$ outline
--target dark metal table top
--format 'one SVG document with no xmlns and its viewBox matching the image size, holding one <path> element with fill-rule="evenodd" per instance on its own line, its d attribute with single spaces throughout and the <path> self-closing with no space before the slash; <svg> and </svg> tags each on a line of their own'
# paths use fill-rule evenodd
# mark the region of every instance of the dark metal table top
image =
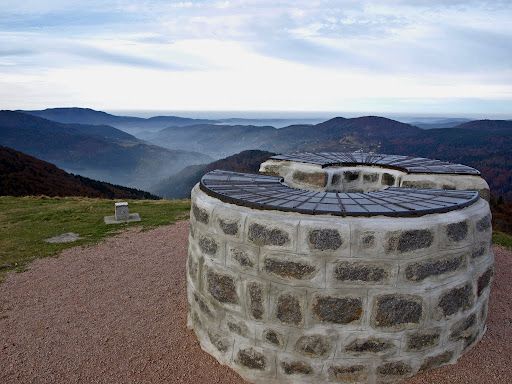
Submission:
<svg viewBox="0 0 512 384">
<path fill-rule="evenodd" d="M 287 154 L 274 156 L 269 159 L 300 162 L 321 165 L 323 168 L 331 166 L 351 166 L 362 165 L 377 166 L 401 170 L 410 173 L 454 174 L 475 175 L 480 175 L 479 171 L 466 165 L 451 163 L 433 159 L 407 156 L 379 154 L 356 152 L 351 153 L 333 152 L 329 152 L 311 153 L 305 152 L 303 153 Z"/>
<path fill-rule="evenodd" d="M 328 214 L 342 216 L 374 216 L 379 215 L 403 217 L 408 216 L 419 216 L 434 213 L 446 212 L 458 209 L 471 205 L 479 199 L 478 191 L 396 188 L 389 188 L 379 191 L 363 193 L 319 192 L 291 188 L 283 184 L 280 177 L 215 170 L 210 172 L 203 176 L 200 182 L 200 188 L 207 194 L 225 202 L 257 209 L 286 211 L 310 214 Z"/>
</svg>

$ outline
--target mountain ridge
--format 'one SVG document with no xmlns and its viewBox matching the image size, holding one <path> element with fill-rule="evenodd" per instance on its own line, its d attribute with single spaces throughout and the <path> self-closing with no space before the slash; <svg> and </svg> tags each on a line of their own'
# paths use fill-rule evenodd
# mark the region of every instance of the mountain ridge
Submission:
<svg viewBox="0 0 512 384">
<path fill-rule="evenodd" d="M 74 124 L 65 124 L 18 112 L 8 111 L 0 111 L 0 144 L 7 146 L 52 163 L 73 173 L 77 173 L 87 177 L 140 188 L 154 184 L 156 178 L 160 179 L 170 175 L 191 164 L 211 161 L 211 158 L 202 154 L 181 149 L 171 150 L 143 141 L 116 128 L 105 126 Z"/>
<path fill-rule="evenodd" d="M 157 130 L 166 128 L 170 126 L 184 126 L 201 123 L 215 123 L 217 120 L 203 119 L 195 119 L 176 116 L 157 116 L 146 118 L 130 116 L 120 116 L 101 111 L 96 110 L 89 108 L 70 107 L 66 108 L 49 108 L 42 110 L 18 110 L 21 112 L 54 121 L 67 124 L 76 123 L 99 125 L 108 125 L 120 129 L 135 133 L 145 130 Z"/>
<path fill-rule="evenodd" d="M 485 120 L 463 121 L 456 125 L 457 119 L 449 119 L 450 128 L 422 129 L 413 125 L 378 116 L 362 116 L 354 118 L 336 117 L 317 124 L 297 124 L 278 129 L 271 126 L 196 124 L 184 127 L 170 127 L 159 131 L 149 138 L 150 142 L 170 148 L 200 152 L 219 159 L 247 150 L 253 149 L 278 153 L 286 153 L 300 151 L 351 151 L 360 150 L 436 158 L 443 160 L 466 164 L 479 169 L 488 181 L 494 194 L 512 201 L 512 122 L 508 120 Z M 190 164 L 208 163 L 199 160 Z M 438 119 L 441 124 L 447 123 L 441 119 Z"/>
</svg>

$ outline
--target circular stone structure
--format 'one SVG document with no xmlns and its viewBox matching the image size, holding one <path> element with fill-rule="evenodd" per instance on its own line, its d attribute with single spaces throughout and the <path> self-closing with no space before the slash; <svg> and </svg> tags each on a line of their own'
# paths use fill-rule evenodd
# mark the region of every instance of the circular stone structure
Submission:
<svg viewBox="0 0 512 384">
<path fill-rule="evenodd" d="M 422 371 L 454 362 L 484 335 L 494 260 L 491 245 L 491 217 L 488 203 L 480 196 L 487 185 L 474 168 L 424 159 L 357 153 L 279 155 L 262 164 L 261 170 L 276 176 L 211 171 L 193 188 L 187 270 L 188 277 L 189 325 L 195 332 L 203 349 L 253 383 L 394 383 Z M 420 188 L 404 188 L 404 182 L 414 180 L 431 183 Z M 329 156 L 330 160 L 324 163 L 316 160 Z M 438 189 L 439 184 L 451 189 Z"/>
<path fill-rule="evenodd" d="M 286 183 L 292 187 L 319 190 L 350 192 L 365 192 L 382 189 L 387 186 L 415 188 L 470 190 L 478 190 L 482 198 L 488 201 L 490 197 L 489 186 L 476 169 L 464 165 L 450 163 L 432 159 L 394 155 L 373 154 L 360 152 L 350 153 L 339 153 L 325 152 L 323 153 L 305 153 L 286 155 L 280 155 L 272 157 L 261 165 L 260 172 L 283 177 Z"/>
</svg>

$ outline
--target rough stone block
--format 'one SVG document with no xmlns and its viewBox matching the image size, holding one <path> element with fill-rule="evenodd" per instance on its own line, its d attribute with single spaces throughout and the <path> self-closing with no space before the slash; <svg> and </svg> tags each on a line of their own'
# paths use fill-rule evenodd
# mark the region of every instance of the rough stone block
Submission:
<svg viewBox="0 0 512 384">
<path fill-rule="evenodd" d="M 480 323 L 482 326 L 482 328 L 485 328 L 485 324 L 488 314 L 488 299 L 486 299 L 482 302 L 481 307 L 481 308 L 479 312 L 479 319 Z"/>
<path fill-rule="evenodd" d="M 333 173 L 331 178 L 330 185 L 333 187 L 340 187 L 342 184 L 341 179 L 342 181 L 342 175 L 339 173 Z M 334 190 L 338 189 L 340 188 L 336 188 Z"/>
<path fill-rule="evenodd" d="M 275 316 L 281 323 L 291 325 L 300 326 L 304 321 L 304 305 L 300 297 L 294 294 L 290 293 L 283 293 L 278 296 L 276 301 L 275 308 Z"/>
<path fill-rule="evenodd" d="M 270 251 L 260 255 L 260 264 L 259 262 L 260 271 L 259 276 L 267 280 L 277 283 L 300 287 L 319 287 L 321 288 L 325 286 L 325 262 L 320 258 L 301 257 L 295 254 Z"/>
<path fill-rule="evenodd" d="M 406 351 L 421 351 L 432 348 L 438 345 L 440 340 L 441 333 L 439 329 L 433 329 L 429 330 L 423 330 L 407 335 L 406 342 Z"/>
<path fill-rule="evenodd" d="M 492 234 L 491 219 L 491 215 L 489 214 L 482 217 L 476 218 L 474 222 L 474 238 L 477 243 L 492 243 Z"/>
<path fill-rule="evenodd" d="M 253 370 L 257 370 L 264 371 L 267 367 L 267 360 L 266 356 L 262 353 L 253 348 L 249 347 L 248 348 L 240 349 L 237 353 L 235 362 L 240 365 L 246 368 Z"/>
<path fill-rule="evenodd" d="M 258 255 L 259 251 L 257 247 L 248 246 L 248 245 L 231 242 L 228 241 L 226 248 L 226 264 L 229 268 L 246 273 L 256 275 L 258 266 Z"/>
<path fill-rule="evenodd" d="M 304 184 L 315 187 L 320 188 L 324 188 L 327 184 L 327 173 L 322 171 L 316 172 L 311 172 L 295 171 L 292 176 L 294 182 L 298 184 Z"/>
<path fill-rule="evenodd" d="M 463 348 L 464 351 L 471 347 L 478 339 L 480 335 L 480 333 L 479 329 L 475 329 L 469 336 L 464 339 L 464 343 Z"/>
<path fill-rule="evenodd" d="M 264 271 L 270 274 L 278 276 L 284 279 L 309 280 L 318 272 L 317 268 L 315 266 L 305 262 L 299 262 L 289 261 L 284 259 L 267 256 L 264 261 Z"/>
<path fill-rule="evenodd" d="M 201 312 L 205 315 L 213 319 L 214 315 L 213 311 L 202 297 L 196 292 L 194 294 L 194 301 Z"/>
<path fill-rule="evenodd" d="M 422 371 L 431 369 L 439 367 L 450 362 L 453 357 L 454 353 L 453 351 L 446 351 L 446 352 L 425 358 L 419 370 Z"/>
<path fill-rule="evenodd" d="M 371 337 L 367 338 L 359 338 L 352 341 L 345 346 L 344 351 L 349 353 L 358 354 L 373 354 L 375 355 L 380 354 L 384 354 L 393 353 L 396 349 L 394 342 L 392 340 L 376 337 Z"/>
<path fill-rule="evenodd" d="M 217 255 L 217 251 L 219 250 L 219 246 L 218 242 L 213 236 L 207 235 L 202 235 L 199 239 L 198 243 L 200 248 L 203 253 L 210 256 L 214 256 Z"/>
<path fill-rule="evenodd" d="M 247 338 L 252 338 L 254 337 L 254 333 L 252 329 L 251 330 L 243 320 L 237 319 L 232 316 L 228 316 L 225 322 L 225 326 L 229 332 L 230 332 L 236 335 Z"/>
<path fill-rule="evenodd" d="M 329 219 L 328 221 L 324 220 L 308 219 L 310 220 L 301 220 L 298 233 L 298 252 L 302 254 L 307 254 L 323 256 L 323 255 L 332 256 L 350 256 L 350 228 L 348 224 L 342 223 L 338 220 Z"/>
<path fill-rule="evenodd" d="M 379 377 L 385 378 L 394 377 L 392 378 L 399 377 L 405 377 L 411 375 L 413 372 L 411 365 L 405 362 L 401 361 L 397 361 L 395 362 L 389 362 L 378 366 L 376 371 Z"/>
<path fill-rule="evenodd" d="M 492 267 L 489 267 L 486 272 L 479 276 L 477 282 L 477 295 L 480 297 L 486 288 L 489 287 L 492 280 L 493 274 L 494 272 Z"/>
<path fill-rule="evenodd" d="M 260 246 L 265 246 L 269 245 L 274 246 L 284 246 L 290 242 L 290 237 L 288 233 L 281 229 L 277 228 L 271 228 L 267 226 L 257 223 L 253 223 L 249 226 L 248 235 L 249 240 Z"/>
<path fill-rule="evenodd" d="M 360 240 L 359 246 L 363 249 L 373 248 L 375 245 L 375 232 L 364 232 L 361 237 Z"/>
<path fill-rule="evenodd" d="M 228 336 L 222 334 L 214 329 L 209 329 L 207 328 L 203 330 L 199 330 L 195 329 L 197 335 L 200 340 L 201 347 L 207 352 L 209 353 L 222 363 L 226 363 L 230 360 L 232 353 L 233 339 Z"/>
<path fill-rule="evenodd" d="M 434 239 L 434 235 L 432 231 L 427 229 L 416 229 L 412 230 L 407 230 L 400 232 L 395 233 L 389 238 L 387 246 L 387 253 L 394 252 L 404 253 L 414 251 L 431 247 L 433 243 Z"/>
<path fill-rule="evenodd" d="M 474 331 L 475 327 L 477 324 L 477 319 L 474 313 L 467 317 L 455 323 L 450 329 L 450 340 L 464 340 L 470 338 Z"/>
<path fill-rule="evenodd" d="M 281 165 L 277 164 L 264 164 L 266 165 L 260 167 L 260 173 L 267 175 L 274 176 L 281 176 L 282 174 L 281 167 L 282 169 Z"/>
<path fill-rule="evenodd" d="M 309 363 L 302 361 L 283 361 L 278 365 L 281 367 L 282 371 L 285 375 L 310 375 L 314 373 L 313 367 Z"/>
<path fill-rule="evenodd" d="M 239 232 L 241 224 L 239 220 L 235 219 L 227 219 L 219 217 L 217 220 L 218 220 L 218 224 L 220 228 L 225 235 L 237 236 Z"/>
<path fill-rule="evenodd" d="M 193 222 L 189 221 L 188 230 L 189 228 L 189 242 L 191 237 L 192 240 L 193 239 L 195 238 L 195 226 L 191 223 Z"/>
<path fill-rule="evenodd" d="M 334 251 L 340 248 L 343 244 L 343 240 L 338 230 L 332 229 L 314 229 L 309 232 L 308 241 L 311 248 L 315 250 L 325 251 L 328 250 Z"/>
<path fill-rule="evenodd" d="M 264 284 L 259 282 L 253 281 L 247 283 L 246 287 L 248 303 L 247 307 L 249 314 L 253 319 L 258 320 L 262 320 L 265 318 L 266 296 L 266 288 Z"/>
<path fill-rule="evenodd" d="M 476 223 L 476 230 L 479 232 L 486 232 L 490 230 L 491 228 L 491 218 L 490 214 L 489 214 L 479 219 Z"/>
<path fill-rule="evenodd" d="M 412 218 L 404 218 L 405 221 L 396 220 L 386 217 L 375 217 L 368 221 L 354 220 L 350 223 L 351 231 L 351 249 L 350 256 L 353 258 L 359 258 L 379 260 L 386 259 L 393 259 L 418 258 L 424 255 L 434 255 L 438 250 L 439 245 L 438 234 L 439 223 L 435 216 L 430 217 Z"/>
<path fill-rule="evenodd" d="M 349 183 L 358 180 L 360 176 L 360 172 L 358 171 L 348 170 L 350 171 L 344 171 L 343 174 L 344 181 Z"/>
<path fill-rule="evenodd" d="M 400 186 L 406 188 L 428 189 L 432 189 L 436 187 L 436 185 L 434 182 L 426 180 L 403 180 Z"/>
<path fill-rule="evenodd" d="M 226 353 L 230 348 L 232 341 L 228 338 L 218 332 L 211 330 L 209 332 L 208 330 L 208 335 L 209 339 L 212 344 L 218 351 L 222 353 Z"/>
<path fill-rule="evenodd" d="M 229 275 L 218 273 L 210 269 L 206 273 L 206 283 L 208 291 L 217 301 L 221 303 L 234 304 L 239 304 L 239 299 L 237 291 L 237 287 L 235 278 Z"/>
<path fill-rule="evenodd" d="M 361 297 L 343 297 L 327 295 L 320 295 L 318 294 L 314 296 L 311 311 L 314 318 L 321 322 L 340 324 L 348 324 L 359 321 L 363 314 L 363 301 Z"/>
<path fill-rule="evenodd" d="M 200 207 L 195 203 L 193 203 L 191 208 L 193 216 L 195 220 L 204 224 L 208 224 L 209 222 L 210 216 L 209 212 L 205 209 Z"/>
<path fill-rule="evenodd" d="M 203 260 L 201 255 L 197 256 L 194 251 L 189 248 L 188 252 L 187 273 L 190 279 L 195 287 L 199 288 L 201 268 Z"/>
<path fill-rule="evenodd" d="M 231 249 L 231 255 L 233 259 L 234 260 L 239 264 L 241 268 L 246 269 L 250 269 L 254 268 L 255 264 L 255 262 L 248 254 L 245 250 L 241 249 L 238 249 L 234 248 L 236 249 Z"/>
<path fill-rule="evenodd" d="M 305 335 L 300 337 L 297 341 L 295 345 L 295 351 L 298 353 L 311 358 L 324 358 L 328 356 L 331 352 L 333 348 L 333 345 L 330 338 L 324 335 L 313 334 L 311 335 Z"/>
<path fill-rule="evenodd" d="M 460 222 L 448 224 L 446 228 L 446 232 L 448 239 L 454 242 L 459 242 L 467 238 L 469 230 L 469 226 L 467 221 L 460 221 Z"/>
<path fill-rule="evenodd" d="M 247 237 L 248 241 L 254 245 L 273 249 L 290 250 L 294 249 L 296 242 L 296 226 L 298 222 L 279 220 L 275 220 L 271 221 L 267 219 L 249 219 L 246 225 Z"/>
<path fill-rule="evenodd" d="M 490 245 L 489 242 L 480 242 L 476 244 L 473 248 L 471 252 L 471 259 L 474 261 L 480 260 L 484 257 L 483 256 L 490 253 L 490 248 L 489 250 Z"/>
<path fill-rule="evenodd" d="M 461 287 L 452 288 L 444 293 L 439 297 L 438 306 L 445 317 L 453 315 L 461 311 L 468 310 L 473 306 L 474 300 L 473 287 L 469 283 Z"/>
<path fill-rule="evenodd" d="M 286 345 L 286 338 L 282 333 L 275 329 L 269 328 L 268 328 L 263 331 L 262 336 L 263 341 L 266 343 L 278 348 L 284 348 Z"/>
<path fill-rule="evenodd" d="M 368 379 L 369 374 L 369 370 L 367 366 L 360 364 L 349 365 L 345 362 L 341 363 L 335 363 L 327 367 L 327 374 L 330 381 L 338 383 L 366 383 Z"/>
<path fill-rule="evenodd" d="M 401 294 L 387 294 L 376 297 L 373 307 L 372 320 L 373 326 L 381 328 L 403 329 L 413 327 L 417 327 L 421 322 L 423 315 L 423 301 L 421 297 L 417 296 Z"/>
<path fill-rule="evenodd" d="M 405 276 L 408 281 L 419 282 L 431 277 L 443 277 L 448 274 L 452 274 L 465 267 L 466 263 L 465 262 L 466 260 L 464 255 L 457 255 L 435 259 L 430 259 L 423 261 L 408 264 L 405 269 Z"/>
<path fill-rule="evenodd" d="M 382 185 L 388 186 L 392 186 L 394 185 L 396 180 L 394 176 L 388 173 L 384 173 L 383 172 L 381 181 Z"/>
<path fill-rule="evenodd" d="M 327 277 L 332 279 L 333 285 L 343 285 L 340 283 L 355 284 L 384 284 L 389 282 L 392 275 L 392 269 L 391 265 L 387 263 L 363 262 L 357 262 L 341 261 L 332 265 L 332 274 Z"/>
<path fill-rule="evenodd" d="M 379 175 L 378 173 L 364 173 L 363 176 L 363 181 L 366 183 L 375 183 L 378 181 Z"/>
<path fill-rule="evenodd" d="M 350 257 L 377 261 L 386 258 L 386 259 L 397 258 L 402 255 L 397 255 L 396 252 L 388 251 L 387 246 L 390 237 L 398 232 L 399 227 L 393 227 L 392 222 L 387 219 L 380 220 L 374 220 L 368 225 L 362 225 L 356 221 L 350 225 L 351 229 L 350 234 Z"/>
</svg>

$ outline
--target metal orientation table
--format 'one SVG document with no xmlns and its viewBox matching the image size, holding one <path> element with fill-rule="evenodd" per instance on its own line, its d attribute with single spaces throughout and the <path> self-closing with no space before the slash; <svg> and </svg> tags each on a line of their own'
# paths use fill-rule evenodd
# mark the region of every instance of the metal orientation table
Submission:
<svg viewBox="0 0 512 384">
<path fill-rule="evenodd" d="M 283 184 L 281 177 L 270 176 L 215 170 L 203 176 L 200 182 L 200 188 L 207 194 L 225 202 L 257 209 L 268 210 L 277 210 L 317 215 L 324 214 L 343 216 L 375 216 L 379 215 L 400 217 L 411 216 L 420 216 L 428 214 L 446 212 L 463 208 L 472 204 L 479 199 L 478 191 L 456 190 L 419 189 L 391 187 L 378 191 L 362 193 L 322 192 L 295 189 Z"/>
</svg>

